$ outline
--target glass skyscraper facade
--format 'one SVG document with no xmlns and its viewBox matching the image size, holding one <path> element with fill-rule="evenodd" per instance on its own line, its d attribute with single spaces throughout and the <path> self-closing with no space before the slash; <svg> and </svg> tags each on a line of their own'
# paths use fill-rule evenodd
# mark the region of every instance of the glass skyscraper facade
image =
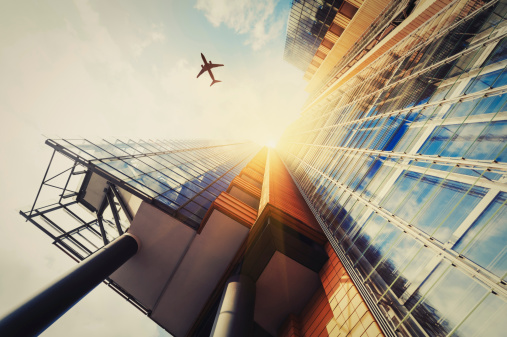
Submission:
<svg viewBox="0 0 507 337">
<path fill-rule="evenodd" d="M 455 1 L 318 102 L 309 105 L 300 118 L 287 129 L 277 149 L 316 215 L 330 241 L 350 273 L 364 286 L 362 294 L 377 306 L 391 330 L 402 336 L 504 336 L 507 329 L 507 223 L 507 162 L 507 31 L 505 21 L 507 10 L 506 1 Z"/>
<path fill-rule="evenodd" d="M 334 19 L 339 7 L 344 3 L 344 1 L 336 0 L 293 0 L 287 27 L 287 35 L 284 55 L 284 59 L 305 72 L 308 67 Z M 356 7 L 349 6 L 354 9 Z"/>
<path fill-rule="evenodd" d="M 103 171 L 112 176 L 119 182 L 135 190 L 136 194 L 144 199 L 157 202 L 160 206 L 174 213 L 186 223 L 194 227 L 198 226 L 211 203 L 221 192 L 225 190 L 232 180 L 260 148 L 257 144 L 236 142 L 227 143 L 214 141 L 147 141 L 117 140 L 112 141 L 102 140 L 95 142 L 87 140 L 50 140 L 47 142 L 57 144 L 65 148 L 65 150 L 95 166 L 99 170 Z"/>
<path fill-rule="evenodd" d="M 142 249 L 104 281 L 174 336 L 210 336 L 220 320 L 230 323 L 230 317 L 250 316 L 237 335 L 290 337 L 299 336 L 458 336 L 463 337 L 504 336 L 507 329 L 507 50 L 507 1 L 458 0 L 292 1 L 284 58 L 308 74 L 310 96 L 300 117 L 287 128 L 276 149 L 264 149 L 252 142 L 215 141 L 50 139 L 45 142 L 55 150 L 32 208 L 19 213 L 53 239 L 53 244 L 79 262 L 122 236 L 132 236 Z M 57 202 L 41 204 L 41 192 L 57 190 Z M 325 53 L 320 48 L 331 35 L 334 39 Z M 66 166 L 53 164 L 54 156 L 66 159 Z M 239 288 L 227 286 L 245 280 Z"/>
<path fill-rule="evenodd" d="M 49 190 L 49 198 L 46 194 L 45 199 L 54 200 L 56 195 L 58 201 L 54 203 L 44 204 L 48 200 L 36 200 L 32 209 L 21 212 L 25 217 L 55 240 L 55 244 L 78 260 L 83 259 L 120 235 L 129 228 L 133 215 L 126 214 L 128 209 L 135 211 L 141 202 L 145 201 L 194 229 L 198 227 L 211 204 L 221 192 L 225 191 L 234 178 L 259 150 L 260 146 L 251 142 L 238 142 L 195 140 L 178 141 L 174 140 L 144 140 L 116 139 L 111 140 L 67 139 L 49 139 L 45 142 L 55 150 L 48 169 L 49 174 L 45 177 L 41 187 L 42 192 Z M 93 196 L 100 194 L 104 188 L 112 190 L 108 198 L 103 198 L 103 204 L 93 203 Z M 126 205 L 130 202 L 132 206 L 117 207 L 122 200 Z M 63 157 L 70 159 L 62 163 L 56 161 Z M 59 197 L 54 191 L 60 191 Z"/>
</svg>

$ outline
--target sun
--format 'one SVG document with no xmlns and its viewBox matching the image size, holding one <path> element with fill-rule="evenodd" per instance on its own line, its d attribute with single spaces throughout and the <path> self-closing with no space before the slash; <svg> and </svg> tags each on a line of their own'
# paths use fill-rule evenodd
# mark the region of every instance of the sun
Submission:
<svg viewBox="0 0 507 337">
<path fill-rule="evenodd" d="M 279 142 L 281 137 L 280 130 L 271 130 L 267 128 L 264 127 L 259 130 L 256 131 L 254 135 L 251 139 L 258 144 L 269 148 L 276 148 L 276 147 Z"/>
<path fill-rule="evenodd" d="M 278 140 L 277 140 L 273 138 L 265 138 L 263 139 L 257 139 L 255 142 L 263 147 L 274 148 L 277 146 Z"/>
<path fill-rule="evenodd" d="M 265 146 L 269 148 L 275 148 L 277 144 L 277 141 L 273 139 L 268 139 L 270 140 L 264 140 L 258 143 L 261 144 L 259 145 Z"/>
<path fill-rule="evenodd" d="M 275 140 L 268 140 L 265 144 L 267 147 L 274 148 L 276 147 L 277 141 Z"/>
</svg>

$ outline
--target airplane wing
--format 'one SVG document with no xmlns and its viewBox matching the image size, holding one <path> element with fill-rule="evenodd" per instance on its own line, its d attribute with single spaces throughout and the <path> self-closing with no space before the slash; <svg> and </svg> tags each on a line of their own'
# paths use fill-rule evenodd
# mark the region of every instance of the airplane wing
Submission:
<svg viewBox="0 0 507 337">
<path fill-rule="evenodd" d="M 209 69 L 207 67 L 203 67 L 197 76 L 197 78 L 201 75 L 206 71 Z"/>
<path fill-rule="evenodd" d="M 221 66 L 225 66 L 222 64 L 213 64 L 209 65 L 210 70 L 212 68 L 213 68 Z"/>
</svg>

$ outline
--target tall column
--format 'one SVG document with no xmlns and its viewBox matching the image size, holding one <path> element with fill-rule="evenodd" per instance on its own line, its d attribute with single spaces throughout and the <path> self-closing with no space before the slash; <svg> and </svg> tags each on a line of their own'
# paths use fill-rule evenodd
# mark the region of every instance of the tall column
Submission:
<svg viewBox="0 0 507 337">
<path fill-rule="evenodd" d="M 34 336 L 41 333 L 101 282 L 137 253 L 140 247 L 138 240 L 132 235 L 127 233 L 87 258 L 62 277 L 40 293 L 0 320 L 0 336 Z"/>
<path fill-rule="evenodd" d="M 222 337 L 248 336 L 253 326 L 253 321 L 255 302 L 255 283 L 250 277 L 243 275 L 235 275 L 230 277 L 225 287 L 224 291 L 215 320 L 212 331 L 210 336 Z"/>
</svg>

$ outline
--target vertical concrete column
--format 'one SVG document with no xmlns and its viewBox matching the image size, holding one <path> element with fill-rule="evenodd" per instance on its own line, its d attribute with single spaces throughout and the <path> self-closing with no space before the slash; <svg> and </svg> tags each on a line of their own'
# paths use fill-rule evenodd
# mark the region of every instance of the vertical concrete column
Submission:
<svg viewBox="0 0 507 337">
<path fill-rule="evenodd" d="M 215 320 L 212 331 L 210 336 L 217 337 L 225 337 L 248 336 L 253 326 L 253 321 L 255 302 L 255 283 L 250 277 L 243 275 L 235 275 L 230 277 L 226 284 Z"/>
<path fill-rule="evenodd" d="M 137 253 L 140 247 L 139 240 L 130 234 L 125 234 L 92 255 L 79 264 L 69 272 L 40 293 L 0 320 L 0 336 L 35 336 L 41 333 L 106 278 Z"/>
</svg>

